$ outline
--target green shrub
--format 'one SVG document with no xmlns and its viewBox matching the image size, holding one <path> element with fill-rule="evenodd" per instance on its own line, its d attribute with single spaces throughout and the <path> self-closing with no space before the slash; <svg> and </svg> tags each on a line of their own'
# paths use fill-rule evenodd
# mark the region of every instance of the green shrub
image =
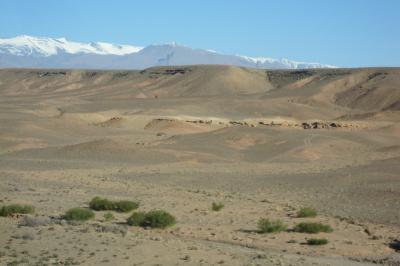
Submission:
<svg viewBox="0 0 400 266">
<path fill-rule="evenodd" d="M 298 211 L 297 216 L 297 217 L 301 218 L 310 217 L 315 217 L 317 216 L 317 212 L 316 210 L 312 208 L 306 207 L 307 208 L 303 208 Z"/>
<path fill-rule="evenodd" d="M 284 223 L 280 220 L 271 221 L 271 220 L 263 218 L 260 218 L 257 225 L 260 232 L 261 233 L 270 233 L 283 231 L 287 229 L 287 226 L 283 224 Z"/>
<path fill-rule="evenodd" d="M 33 213 L 34 211 L 34 207 L 30 205 L 11 204 L 11 205 L 4 206 L 0 208 L 0 216 L 6 217 L 15 214 L 26 214 Z"/>
<path fill-rule="evenodd" d="M 125 201 L 120 201 L 114 202 L 115 206 L 115 208 L 114 210 L 118 212 L 128 212 L 138 208 L 139 206 L 140 205 L 136 202 L 130 201 L 123 200 Z"/>
<path fill-rule="evenodd" d="M 137 202 L 122 200 L 124 201 L 110 201 L 110 200 L 98 197 L 95 197 L 90 201 L 89 206 L 92 209 L 96 211 L 111 211 L 124 212 L 128 212 L 132 210 L 137 209 L 139 205 Z"/>
<path fill-rule="evenodd" d="M 161 210 L 154 210 L 147 213 L 146 214 L 146 221 L 145 219 L 146 226 L 148 226 L 152 228 L 165 228 L 174 224 L 175 224 L 176 220 L 175 219 L 172 215 L 165 211 Z"/>
<path fill-rule="evenodd" d="M 132 216 L 128 218 L 127 223 L 130 225 L 155 228 L 166 228 L 166 227 L 174 225 L 176 221 L 174 216 L 173 216 L 167 212 L 162 210 L 154 210 L 146 213 L 144 212 L 137 212 L 133 214 L 132 215 Z"/>
<path fill-rule="evenodd" d="M 93 211 L 89 209 L 76 207 L 78 208 L 73 208 L 69 210 L 65 213 L 64 218 L 67 220 L 81 221 L 85 221 L 91 219 L 95 217 L 95 215 Z"/>
<path fill-rule="evenodd" d="M 329 242 L 328 241 L 327 239 L 321 239 L 311 238 L 313 239 L 308 239 L 307 242 L 308 245 L 325 245 Z"/>
<path fill-rule="evenodd" d="M 99 197 L 95 197 L 90 201 L 89 206 L 92 210 L 98 211 L 109 210 L 114 210 L 115 208 L 115 206 L 113 202 L 107 199 L 104 199 Z"/>
<path fill-rule="evenodd" d="M 135 226 L 145 226 L 146 214 L 145 212 L 134 212 L 127 220 L 128 225 Z"/>
<path fill-rule="evenodd" d="M 104 218 L 106 221 L 110 221 L 115 219 L 114 215 L 110 212 L 108 212 L 104 214 Z"/>
<path fill-rule="evenodd" d="M 220 211 L 224 206 L 224 204 L 223 203 L 219 203 L 213 202 L 212 205 L 212 210 L 215 211 Z"/>
<path fill-rule="evenodd" d="M 295 226 L 294 231 L 304 233 L 313 233 L 326 232 L 328 233 L 333 231 L 333 230 L 329 225 L 325 225 L 320 223 L 314 223 L 311 222 L 307 223 L 300 223 Z"/>
</svg>

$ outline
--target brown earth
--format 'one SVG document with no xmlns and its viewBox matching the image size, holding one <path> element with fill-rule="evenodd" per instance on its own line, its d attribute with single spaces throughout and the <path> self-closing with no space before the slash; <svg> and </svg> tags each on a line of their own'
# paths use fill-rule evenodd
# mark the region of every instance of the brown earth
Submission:
<svg viewBox="0 0 400 266">
<path fill-rule="evenodd" d="M 19 263 L 30 265 L 187 265 L 366 265 L 373 264 L 400 265 L 400 257 L 396 250 L 400 236 L 400 68 L 298 70 L 294 71 L 260 70 L 223 66 L 154 67 L 143 71 L 109 71 L 0 69 L 0 206 L 15 203 L 33 204 L 37 210 L 31 217 L 47 220 L 59 217 L 70 207 L 85 206 L 95 196 L 140 201 L 140 210 L 165 209 L 177 218 L 177 224 L 165 230 L 128 227 L 125 222 L 129 214 L 115 214 L 117 220 L 104 222 L 103 212 L 98 212 L 95 219 L 84 224 L 52 223 L 35 226 L 22 226 L 25 216 L 0 217 L 0 264 Z M 290 231 L 268 234 L 257 233 L 257 220 L 262 217 L 281 220 L 291 228 L 301 221 L 315 221 L 331 225 L 334 232 L 312 235 Z M 307 206 L 315 208 L 319 214 L 316 218 L 296 218 L 296 211 Z M 329 239 L 326 246 L 308 246 L 306 240 L 313 237 Z M 225 206 L 219 213 L 211 210 L 211 202 L 223 202 Z"/>
</svg>

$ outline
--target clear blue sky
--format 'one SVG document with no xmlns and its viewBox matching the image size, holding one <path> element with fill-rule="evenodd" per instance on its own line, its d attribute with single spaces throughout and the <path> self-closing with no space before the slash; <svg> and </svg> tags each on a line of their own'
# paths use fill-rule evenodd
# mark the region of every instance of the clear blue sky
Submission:
<svg viewBox="0 0 400 266">
<path fill-rule="evenodd" d="M 154 0 L 150 1 L 88 0 L 13 0 L 8 1 L 2 0 L 0 4 L 0 37 L 11 37 L 23 34 L 36 36 L 65 37 L 70 40 L 86 42 L 95 41 L 103 41 L 144 46 L 149 44 L 175 41 L 191 47 L 210 49 L 226 53 L 253 56 L 284 57 L 295 60 L 312 61 L 348 67 L 357 66 L 400 66 L 400 0 L 277 0 L 273 1 L 261 0 Z"/>
</svg>

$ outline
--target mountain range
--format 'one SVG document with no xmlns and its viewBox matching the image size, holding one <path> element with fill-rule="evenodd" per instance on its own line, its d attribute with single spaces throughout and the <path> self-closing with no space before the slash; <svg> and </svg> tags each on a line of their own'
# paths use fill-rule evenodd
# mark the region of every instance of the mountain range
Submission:
<svg viewBox="0 0 400 266">
<path fill-rule="evenodd" d="M 335 66 L 316 63 L 299 62 L 286 59 L 274 59 L 266 57 L 257 57 L 257 58 L 245 56 L 224 54 L 209 50 L 201 49 L 195 49 L 174 43 L 151 45 L 144 47 L 129 45 L 123 45 L 101 42 L 83 43 L 70 41 L 65 38 L 34 37 L 25 35 L 21 35 L 13 38 L 0 38 L 0 68 L 65 68 L 70 69 L 74 68 L 85 69 L 143 69 L 156 66 L 205 64 L 212 65 L 230 65 L 264 69 L 298 69 L 321 68 L 334 68 Z"/>
</svg>

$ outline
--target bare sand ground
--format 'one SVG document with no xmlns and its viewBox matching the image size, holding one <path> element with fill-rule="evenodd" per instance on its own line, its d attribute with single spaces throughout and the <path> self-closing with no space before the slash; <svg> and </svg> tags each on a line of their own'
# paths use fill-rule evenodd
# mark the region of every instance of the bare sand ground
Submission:
<svg viewBox="0 0 400 266">
<path fill-rule="evenodd" d="M 97 212 L 95 219 L 82 224 L 48 223 L 38 226 L 23 226 L 24 216 L 0 217 L 0 264 L 55 265 L 363 265 L 375 264 L 400 265 L 399 255 L 392 245 L 400 236 L 400 114 L 400 69 L 353 69 L 286 71 L 270 71 L 218 66 L 189 66 L 175 74 L 164 67 L 136 71 L 0 70 L 0 206 L 15 203 L 33 204 L 36 210 L 32 217 L 47 221 L 59 217 L 71 207 L 86 207 L 93 196 L 140 201 L 140 210 L 165 209 L 176 217 L 177 224 L 164 230 L 128 227 L 125 220 L 130 214 L 115 214 L 116 220 L 104 221 L 103 212 Z M 298 222 L 310 221 L 328 224 L 335 230 L 331 233 L 307 234 L 288 231 L 270 234 L 257 233 L 257 220 L 262 217 L 281 220 L 292 229 Z M 315 208 L 319 214 L 316 218 L 296 218 L 297 211 L 305 206 Z M 329 239 L 329 244 L 322 246 L 308 246 L 306 240 L 313 237 Z M 225 206 L 219 213 L 211 210 L 211 202 L 223 202 Z"/>
</svg>

